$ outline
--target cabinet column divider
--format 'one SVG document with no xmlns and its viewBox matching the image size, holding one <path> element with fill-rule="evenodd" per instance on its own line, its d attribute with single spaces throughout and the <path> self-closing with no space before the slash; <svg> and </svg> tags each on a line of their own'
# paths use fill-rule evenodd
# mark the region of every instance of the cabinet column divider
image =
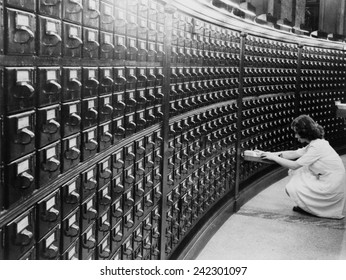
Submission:
<svg viewBox="0 0 346 280">
<path fill-rule="evenodd" d="M 241 165 L 240 167 L 241 155 L 241 148 L 242 114 L 242 103 L 244 90 L 243 89 L 244 68 L 245 62 L 245 42 L 247 34 L 242 32 L 241 35 L 240 45 L 239 74 L 238 96 L 237 101 L 237 121 L 236 144 L 236 168 L 235 172 L 236 176 L 235 181 L 235 195 L 234 193 L 235 201 L 235 211 L 239 211 L 238 207 L 237 202 L 239 198 L 240 174 Z"/>
<path fill-rule="evenodd" d="M 160 259 L 162 260 L 166 259 L 165 248 L 165 238 L 166 238 L 165 234 L 167 225 L 166 221 L 167 199 L 166 199 L 168 191 L 167 186 L 168 162 L 169 119 L 169 103 L 170 85 L 171 63 L 172 29 L 173 31 L 173 15 L 176 10 L 176 8 L 165 2 L 165 24 L 164 28 L 165 32 L 164 43 L 164 50 L 165 54 L 163 62 L 163 70 L 164 78 L 162 90 L 164 95 L 162 103 L 163 116 L 162 129 L 163 146 L 162 181 L 162 193 L 161 210 L 161 214 L 160 255 Z"/>
</svg>

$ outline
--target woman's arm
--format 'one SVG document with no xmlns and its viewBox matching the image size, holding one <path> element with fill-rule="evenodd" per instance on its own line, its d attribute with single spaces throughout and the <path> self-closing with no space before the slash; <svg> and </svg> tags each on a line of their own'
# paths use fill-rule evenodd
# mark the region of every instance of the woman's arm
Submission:
<svg viewBox="0 0 346 280">
<path fill-rule="evenodd" d="M 290 150 L 286 151 L 276 152 L 274 154 L 283 158 L 286 159 L 292 160 L 301 157 L 301 154 L 296 151 L 298 150 Z"/>
<path fill-rule="evenodd" d="M 270 153 L 277 156 L 282 157 L 282 158 L 291 160 L 296 159 L 302 156 L 301 155 L 297 150 L 286 150 L 288 151 L 271 152 Z M 258 150 L 254 150 L 260 153 L 265 153 L 264 151 Z"/>
<path fill-rule="evenodd" d="M 280 156 L 280 152 L 278 153 L 263 152 L 261 155 L 262 158 L 266 159 L 271 160 L 286 168 L 288 168 L 294 170 L 299 168 L 303 166 L 299 164 L 296 161 L 282 157 Z M 285 155 L 286 157 L 286 154 Z"/>
</svg>

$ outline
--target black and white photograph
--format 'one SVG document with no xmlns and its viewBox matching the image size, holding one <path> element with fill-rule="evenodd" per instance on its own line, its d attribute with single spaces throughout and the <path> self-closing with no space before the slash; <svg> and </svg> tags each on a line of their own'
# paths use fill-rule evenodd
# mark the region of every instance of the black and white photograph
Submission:
<svg viewBox="0 0 346 280">
<path fill-rule="evenodd" d="M 186 278 L 291 279 L 298 276 L 317 280 L 340 276 L 346 260 L 346 9 L 346 0 L 0 0 L 0 269 L 7 277 L 26 277 L 37 280 L 46 275 L 37 272 L 58 270 L 53 277 L 104 279 L 117 276 L 133 280 Z M 69 260 L 80 260 L 75 269 Z"/>
</svg>

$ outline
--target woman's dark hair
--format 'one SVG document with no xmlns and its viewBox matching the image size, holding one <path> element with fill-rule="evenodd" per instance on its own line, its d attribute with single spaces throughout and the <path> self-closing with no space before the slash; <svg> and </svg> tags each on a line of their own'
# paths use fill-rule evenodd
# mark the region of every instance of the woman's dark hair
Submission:
<svg viewBox="0 0 346 280">
<path fill-rule="evenodd" d="M 312 140 L 319 139 L 323 139 L 324 135 L 324 131 L 323 127 L 316 123 L 310 116 L 306 115 L 300 115 L 292 121 L 291 126 L 292 129 L 302 138 L 304 138 L 310 141 Z"/>
</svg>

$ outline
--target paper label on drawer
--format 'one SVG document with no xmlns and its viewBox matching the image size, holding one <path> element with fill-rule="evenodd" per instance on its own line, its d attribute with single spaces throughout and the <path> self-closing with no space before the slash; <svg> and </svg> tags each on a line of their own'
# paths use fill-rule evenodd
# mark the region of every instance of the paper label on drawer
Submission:
<svg viewBox="0 0 346 280">
<path fill-rule="evenodd" d="M 136 236 L 140 236 L 141 234 L 141 230 L 139 227 L 136 231 Z M 137 209 L 141 209 L 140 208 L 137 204 Z"/>
<path fill-rule="evenodd" d="M 53 232 L 50 236 L 46 238 L 45 245 L 47 249 L 55 240 L 55 232 Z"/>
<path fill-rule="evenodd" d="M 17 164 L 17 175 L 18 175 L 28 170 L 29 168 L 29 160 L 24 160 L 26 161 L 23 161 Z"/>
<path fill-rule="evenodd" d="M 48 159 L 54 157 L 56 154 L 56 149 L 57 148 L 53 147 L 46 150 L 46 158 Z"/>
<path fill-rule="evenodd" d="M 101 220 L 102 224 L 103 223 L 107 220 L 108 216 L 106 212 L 102 217 Z"/>
<path fill-rule="evenodd" d="M 88 72 L 88 78 L 90 79 L 91 78 L 95 78 L 96 76 L 96 71 L 93 69 L 89 69 Z"/>
<path fill-rule="evenodd" d="M 77 139 L 75 138 L 71 138 L 73 139 L 69 139 L 69 146 L 68 144 L 69 148 L 75 147 L 77 144 Z"/>
<path fill-rule="evenodd" d="M 69 31 L 69 36 L 78 36 L 78 28 L 76 27 L 70 26 Z"/>
<path fill-rule="evenodd" d="M 57 32 L 57 28 L 56 23 L 51 21 L 47 21 L 46 24 L 46 32 L 58 33 Z"/>
<path fill-rule="evenodd" d="M 56 70 L 47 70 L 46 75 L 46 77 L 47 81 L 51 80 L 55 80 L 57 79 L 57 75 Z"/>
<path fill-rule="evenodd" d="M 17 70 L 16 73 L 16 81 L 19 82 L 29 82 L 30 80 L 30 75 L 29 70 Z"/>
<path fill-rule="evenodd" d="M 108 240 L 106 239 L 102 244 L 101 249 L 104 250 L 108 245 Z"/>
<path fill-rule="evenodd" d="M 19 130 L 29 126 L 29 116 L 21 118 L 18 119 L 17 128 Z"/>
<path fill-rule="evenodd" d="M 96 10 L 96 1 L 94 0 L 89 0 L 89 9 L 92 10 Z"/>
<path fill-rule="evenodd" d="M 104 76 L 106 77 L 110 77 L 110 70 L 108 69 L 104 69 Z M 109 37 L 110 37 L 110 36 L 109 35 Z"/>
<path fill-rule="evenodd" d="M 121 227 L 119 223 L 115 228 L 116 233 L 120 233 L 121 231 Z"/>
<path fill-rule="evenodd" d="M 26 217 L 22 219 L 22 220 L 17 223 L 17 233 L 19 233 L 26 228 L 29 224 L 29 219 L 27 215 Z"/>
<path fill-rule="evenodd" d="M 90 100 L 89 102 L 88 100 L 88 108 L 94 108 L 95 106 L 95 101 L 94 100 Z"/>
<path fill-rule="evenodd" d="M 91 228 L 86 234 L 86 239 L 88 240 L 91 236 L 92 238 L 92 234 L 93 232 Z"/>
<path fill-rule="evenodd" d="M 136 17 L 135 16 L 131 14 L 130 16 L 129 14 L 129 22 L 132 23 L 136 23 Z"/>
<path fill-rule="evenodd" d="M 146 19 L 144 19 L 140 18 L 139 21 L 140 21 L 139 24 L 141 27 L 147 27 L 147 23 Z"/>
<path fill-rule="evenodd" d="M 117 38 L 118 45 L 124 45 L 125 43 L 125 38 L 120 36 L 118 37 Z M 130 40 L 130 45 L 131 47 L 131 42 L 133 42 L 133 46 L 132 47 L 134 46 L 135 42 L 134 40 Z M 121 75 L 119 71 L 119 76 L 122 75 L 124 74 L 121 72 Z"/>
<path fill-rule="evenodd" d="M 150 42 L 149 43 L 149 49 L 150 51 L 155 50 L 155 44 Z"/>
<path fill-rule="evenodd" d="M 110 162 L 106 161 L 102 163 L 102 170 L 104 170 L 108 168 L 109 167 L 109 163 Z"/>
<path fill-rule="evenodd" d="M 102 191 L 102 195 L 103 197 L 107 196 L 108 192 L 108 188 L 106 188 Z"/>
<path fill-rule="evenodd" d="M 111 35 L 107 34 L 104 35 L 104 40 L 106 44 L 111 44 L 112 42 L 111 43 L 112 39 L 111 41 Z"/>
<path fill-rule="evenodd" d="M 16 25 L 19 26 L 30 26 L 29 21 L 29 16 L 27 15 L 22 14 L 18 13 L 16 15 Z"/>
<path fill-rule="evenodd" d="M 77 111 L 77 105 L 75 104 L 71 105 L 70 104 L 69 111 L 70 114 L 78 112 Z"/>
<path fill-rule="evenodd" d="M 74 256 L 76 252 L 76 248 L 74 247 L 72 247 L 70 251 L 68 253 L 68 259 L 70 259 Z"/>
<path fill-rule="evenodd" d="M 118 77 L 122 77 L 124 74 L 124 70 L 122 69 L 118 69 Z M 119 94 L 119 96 L 120 96 L 120 95 Z"/>
<path fill-rule="evenodd" d="M 109 130 L 109 124 L 105 125 L 103 127 L 103 133 L 110 131 Z"/>
<path fill-rule="evenodd" d="M 115 182 L 117 185 L 121 183 L 121 181 L 120 177 L 117 177 L 115 181 Z"/>
<path fill-rule="evenodd" d="M 56 117 L 56 113 L 55 109 L 51 110 L 50 110 L 46 112 L 46 116 L 47 120 L 55 119 Z"/>
<path fill-rule="evenodd" d="M 96 32 L 92 31 L 88 31 L 88 41 L 92 41 L 92 42 L 96 40 Z"/>
<path fill-rule="evenodd" d="M 163 45 L 162 44 L 158 44 L 157 47 L 160 52 L 163 52 Z"/>
<path fill-rule="evenodd" d="M 118 18 L 122 20 L 126 19 L 125 18 L 125 14 L 124 11 L 120 10 L 116 11 L 118 12 Z M 132 16 L 133 19 L 135 17 L 133 16 Z M 130 17 L 130 22 L 131 20 L 131 19 Z"/>
<path fill-rule="evenodd" d="M 52 208 L 54 205 L 55 207 L 55 197 L 53 197 L 47 201 L 46 202 L 46 210 L 48 210 Z"/>
<path fill-rule="evenodd" d="M 122 121 L 121 120 L 117 120 L 117 126 L 120 127 L 122 126 Z"/>
<path fill-rule="evenodd" d="M 117 153 L 116 156 L 116 160 L 118 160 L 122 158 L 122 157 L 121 153 Z"/>
<path fill-rule="evenodd" d="M 71 183 L 68 187 L 68 192 L 69 194 L 76 190 L 76 182 Z"/>
<path fill-rule="evenodd" d="M 113 14 L 112 7 L 108 5 L 105 5 L 104 13 L 108 16 L 109 16 Z"/>
<path fill-rule="evenodd" d="M 87 178 L 88 180 L 94 176 L 94 172 L 95 171 L 91 170 L 87 172 Z"/>
<path fill-rule="evenodd" d="M 93 200 L 91 200 L 87 202 L 86 207 L 87 210 L 91 209 L 93 206 Z"/>
<path fill-rule="evenodd" d="M 69 227 L 76 222 L 76 214 L 73 215 L 73 216 L 69 218 L 68 223 L 68 227 Z"/>
<path fill-rule="evenodd" d="M 69 77 L 70 79 L 74 79 L 78 78 L 77 71 L 78 70 L 70 70 L 69 73 Z"/>
<path fill-rule="evenodd" d="M 149 21 L 148 25 L 149 23 L 149 29 L 152 30 L 156 30 L 156 23 L 151 21 Z"/>
<path fill-rule="evenodd" d="M 88 138 L 87 136 L 88 140 L 90 140 L 95 138 L 95 131 L 91 131 L 89 132 L 88 133 Z"/>
</svg>

